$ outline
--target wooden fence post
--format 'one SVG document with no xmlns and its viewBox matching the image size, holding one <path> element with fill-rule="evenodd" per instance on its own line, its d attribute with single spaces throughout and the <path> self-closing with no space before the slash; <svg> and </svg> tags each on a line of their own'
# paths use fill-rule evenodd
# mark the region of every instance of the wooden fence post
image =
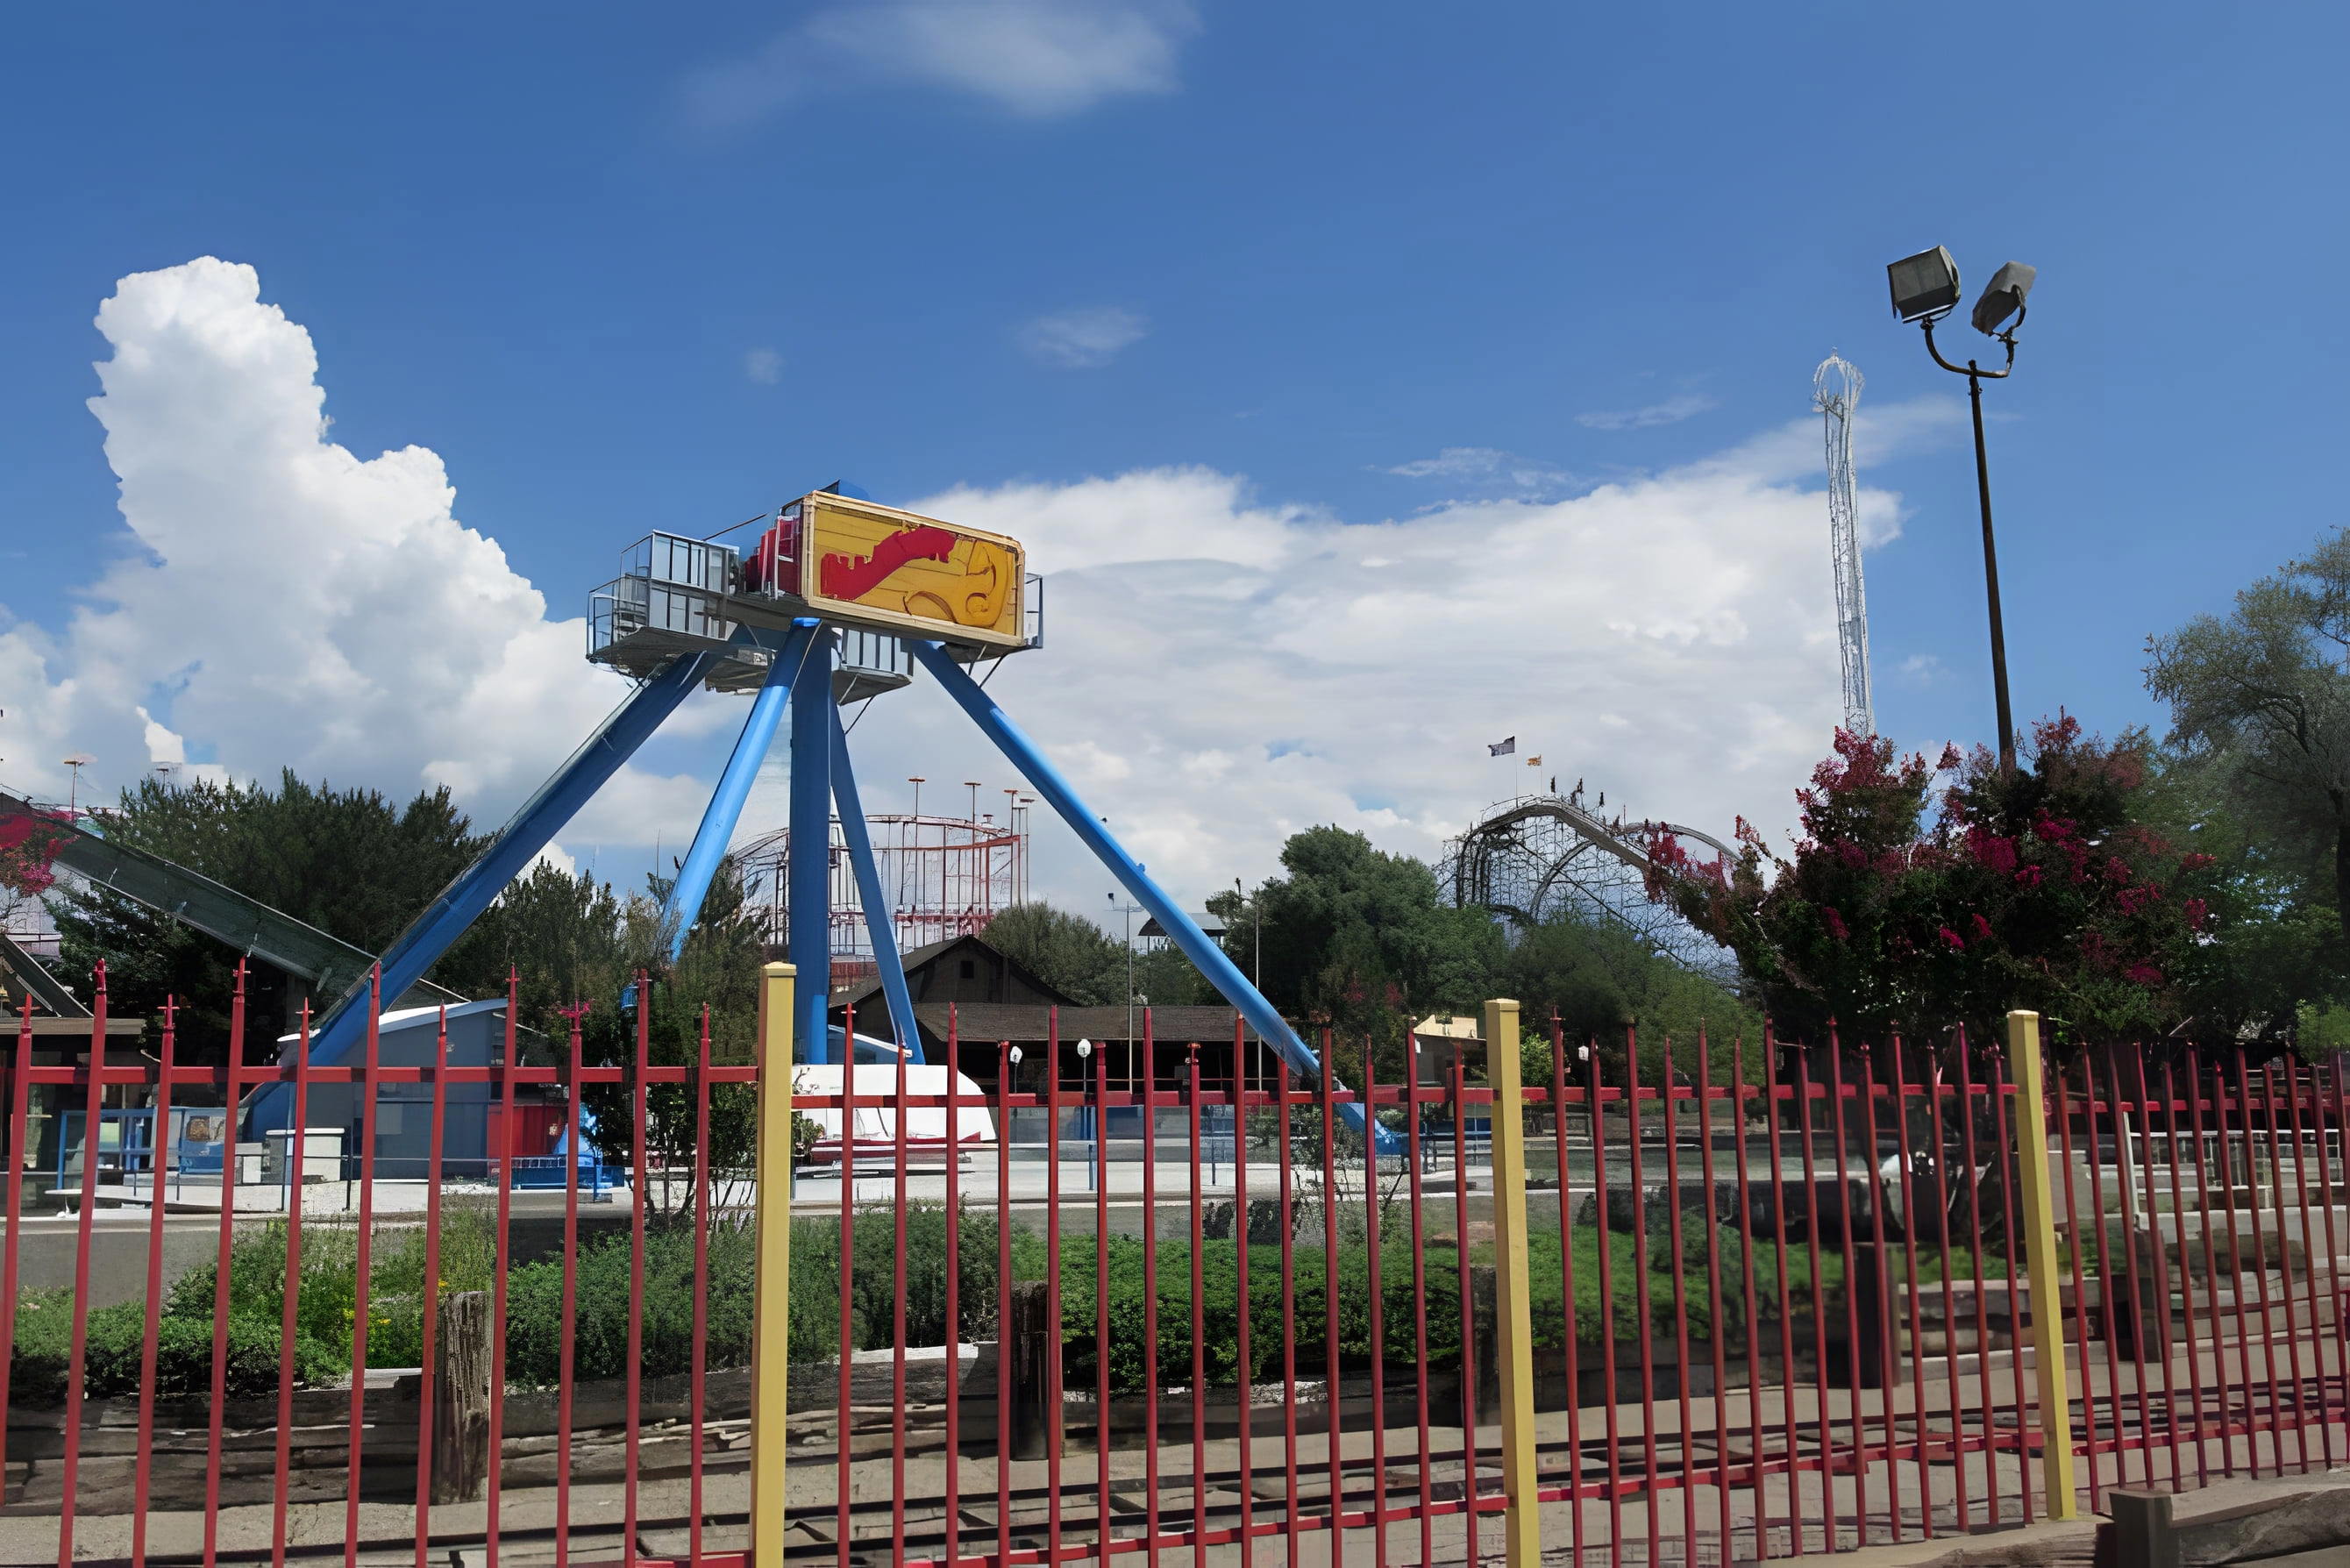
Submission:
<svg viewBox="0 0 2350 1568">
<path fill-rule="evenodd" d="M 2037 1374 L 2043 1492 L 2050 1520 L 2077 1519 L 2070 1392 L 2064 1327 L 2063 1286 L 2059 1275 L 2046 1144 L 2047 1106 L 2044 1093 L 2038 1013 L 2013 1010 L 2008 1013 L 2010 1075 L 2017 1095 L 2013 1116 L 2020 1168 L 2021 1203 Z"/>
<path fill-rule="evenodd" d="M 757 1023 L 758 1125 L 755 1160 L 755 1241 L 751 1452 L 751 1536 L 753 1568 L 783 1568 L 785 1543 L 790 1207 L 791 1191 L 794 967 L 778 961 L 763 967 Z"/>
<path fill-rule="evenodd" d="M 1523 1096 L 1521 1079 L 1519 1005 L 1514 1000 L 1492 1000 L 1483 1006 L 1483 1025 L 1488 1076 L 1493 1096 L 1492 1114 L 1499 1378 L 1505 1511 L 1505 1562 L 1513 1568 L 1538 1568 L 1541 1559 L 1527 1222 Z"/>
<path fill-rule="evenodd" d="M 484 1496 L 491 1466 L 499 1459 L 488 1449 L 492 1356 L 489 1298 L 484 1292 L 463 1292 L 443 1296 L 438 1303 L 438 1344 L 430 1497 L 434 1504 L 464 1502 Z"/>
<path fill-rule="evenodd" d="M 1032 1459 L 1045 1458 L 1060 1412 L 1054 1407 L 1052 1391 L 1058 1384 L 1052 1360 L 1059 1345 L 1058 1325 L 1052 1319 L 1050 1286 L 1045 1280 L 1013 1282 L 1004 1293 L 998 1351 L 998 1398 L 1010 1401 L 1012 1441 L 1011 1459 Z M 1201 1390 L 1191 1391 L 1194 1401 L 1201 1399 Z"/>
</svg>

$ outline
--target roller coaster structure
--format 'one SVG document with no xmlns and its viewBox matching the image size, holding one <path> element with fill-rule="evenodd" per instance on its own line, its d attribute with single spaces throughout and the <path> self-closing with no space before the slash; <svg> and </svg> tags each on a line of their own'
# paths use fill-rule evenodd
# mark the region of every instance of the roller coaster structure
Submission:
<svg viewBox="0 0 2350 1568">
<path fill-rule="evenodd" d="M 1658 831 L 1730 855 L 1730 846 L 1701 830 L 1673 824 L 1604 817 L 1583 805 L 1580 791 L 1521 796 L 1488 806 L 1475 825 L 1448 844 L 1435 869 L 1444 895 L 1457 907 L 1487 909 L 1519 927 L 1536 925 L 1565 910 L 1576 910 L 1627 930 L 1648 950 L 1696 971 L 1726 981 L 1735 976 L 1735 959 L 1669 907 L 1647 897 L 1646 877 L 1649 861 L 1644 840 Z"/>
</svg>

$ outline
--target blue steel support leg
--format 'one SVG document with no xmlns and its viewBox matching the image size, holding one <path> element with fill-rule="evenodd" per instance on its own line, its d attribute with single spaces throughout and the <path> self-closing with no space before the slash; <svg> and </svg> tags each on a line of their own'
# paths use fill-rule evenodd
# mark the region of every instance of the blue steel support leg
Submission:
<svg viewBox="0 0 2350 1568">
<path fill-rule="evenodd" d="M 1153 880 L 1077 797 L 1070 784 L 1026 736 L 939 643 L 910 639 L 908 645 L 940 683 L 1113 874 L 1217 990 L 1298 1073 L 1318 1080 L 1324 1070 L 1319 1059 L 1230 959 Z M 1349 1125 L 1360 1131 L 1366 1123 L 1359 1103 L 1341 1107 Z M 1378 1147 L 1386 1154 L 1399 1145 L 1382 1128 Z"/>
<path fill-rule="evenodd" d="M 390 1002 L 416 983 L 429 969 L 698 685 L 717 655 L 686 654 L 637 690 L 518 811 L 482 855 L 452 881 L 382 954 L 380 995 Z M 310 1060 L 329 1064 L 341 1059 L 366 1033 L 369 978 L 363 975 L 326 1016 L 313 1033 Z M 291 1099 L 287 1085 L 273 1083 L 251 1101 L 250 1125 L 258 1130 L 281 1125 Z"/>
<path fill-rule="evenodd" d="M 913 1063 L 927 1063 L 894 932 L 890 906 L 885 898 L 837 706 L 832 707 L 831 789 L 859 894 L 859 898 L 897 1043 Z"/>
<path fill-rule="evenodd" d="M 832 688 L 833 639 L 828 630 L 816 629 L 806 657 L 800 661 L 791 697 L 789 849 L 787 870 L 788 954 L 796 970 L 795 1050 L 799 1060 L 822 1063 L 829 1059 L 827 1020 L 829 1002 L 829 826 L 831 805 L 830 758 L 837 712 Z M 854 1058 L 853 1045 L 845 1044 L 844 1058 Z"/>
<path fill-rule="evenodd" d="M 770 669 L 681 867 L 666 904 L 663 921 L 670 929 L 670 958 L 678 960 L 736 827 L 745 802 L 789 701 L 797 668 L 807 653 L 809 631 L 796 624 L 774 651 Z"/>
</svg>

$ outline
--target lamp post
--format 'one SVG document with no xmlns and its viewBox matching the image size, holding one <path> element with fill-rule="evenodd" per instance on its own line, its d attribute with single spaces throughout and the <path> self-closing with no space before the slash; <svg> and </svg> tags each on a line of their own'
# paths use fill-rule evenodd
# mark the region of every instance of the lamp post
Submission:
<svg viewBox="0 0 2350 1568">
<path fill-rule="evenodd" d="M 1959 268 L 1946 247 L 1938 246 L 1888 265 L 1887 275 L 1894 309 L 1899 320 L 1920 322 L 1930 358 L 1943 369 L 1968 377 L 1985 566 L 1988 616 L 2002 771 L 2012 774 L 2015 765 L 2015 742 L 2009 693 L 1981 403 L 1981 381 L 2010 377 L 2014 368 L 2016 333 L 2026 315 L 2026 298 L 2037 275 L 2034 267 L 2011 260 L 2000 268 L 1972 308 L 1970 320 L 1978 331 L 1994 337 L 2005 347 L 2004 365 L 1988 370 L 1970 358 L 1962 368 L 1941 356 L 1934 337 L 1934 325 L 1957 306 L 1960 293 Z"/>
</svg>

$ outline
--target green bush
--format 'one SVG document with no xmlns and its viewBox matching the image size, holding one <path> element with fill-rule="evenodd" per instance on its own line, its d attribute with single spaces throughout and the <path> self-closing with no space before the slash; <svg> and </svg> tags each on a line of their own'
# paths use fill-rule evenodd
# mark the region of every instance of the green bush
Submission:
<svg viewBox="0 0 2350 1568">
<path fill-rule="evenodd" d="M 68 1388 L 72 1315 L 69 1291 L 29 1294 L 20 1304 L 11 1369 L 10 1398 L 33 1407 L 62 1404 Z M 86 1331 L 84 1390 L 92 1398 L 132 1395 L 144 1386 L 144 1303 L 126 1303 L 91 1312 Z M 212 1392 L 214 1347 L 213 1322 L 208 1303 L 203 1320 L 168 1314 L 160 1316 L 154 1389 L 163 1398 L 208 1398 Z M 228 1321 L 225 1389 L 230 1398 L 268 1397 L 278 1390 L 283 1321 L 234 1311 Z M 323 1381 L 348 1368 L 331 1349 L 296 1329 L 296 1384 Z"/>
</svg>

